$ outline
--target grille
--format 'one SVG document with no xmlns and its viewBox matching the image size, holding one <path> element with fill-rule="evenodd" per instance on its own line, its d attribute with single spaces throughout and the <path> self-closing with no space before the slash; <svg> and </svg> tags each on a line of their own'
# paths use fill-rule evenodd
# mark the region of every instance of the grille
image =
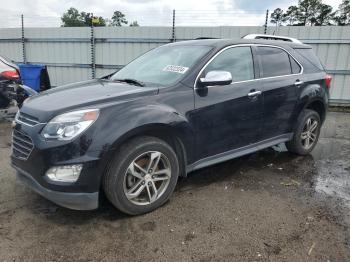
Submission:
<svg viewBox="0 0 350 262">
<path fill-rule="evenodd" d="M 21 123 L 31 126 L 35 126 L 35 125 L 39 124 L 39 120 L 36 118 L 27 114 L 20 112 L 16 120 Z"/>
<path fill-rule="evenodd" d="M 19 131 L 15 130 L 13 130 L 12 141 L 12 153 L 14 157 L 24 160 L 26 160 L 29 156 L 32 151 L 34 146 L 31 138 L 27 135 Z"/>
</svg>

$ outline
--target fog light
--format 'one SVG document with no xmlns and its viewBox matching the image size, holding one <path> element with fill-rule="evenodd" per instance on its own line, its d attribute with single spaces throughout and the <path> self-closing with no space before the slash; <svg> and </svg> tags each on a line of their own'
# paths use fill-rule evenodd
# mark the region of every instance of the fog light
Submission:
<svg viewBox="0 0 350 262">
<path fill-rule="evenodd" d="M 50 168 L 46 173 L 46 177 L 53 181 L 62 182 L 76 182 L 78 179 L 82 169 L 82 164 L 78 164 L 76 165 L 59 166 Z"/>
</svg>

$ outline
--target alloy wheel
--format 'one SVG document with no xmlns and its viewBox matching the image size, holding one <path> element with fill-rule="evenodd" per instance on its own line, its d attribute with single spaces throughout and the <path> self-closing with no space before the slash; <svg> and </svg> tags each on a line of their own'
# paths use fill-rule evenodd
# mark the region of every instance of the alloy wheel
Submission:
<svg viewBox="0 0 350 262">
<path fill-rule="evenodd" d="M 169 160 L 163 153 L 156 151 L 150 151 L 142 154 L 135 158 L 130 164 L 125 174 L 123 186 L 126 198 L 135 205 L 145 205 L 152 204 L 162 196 L 168 187 L 171 176 L 171 168 Z"/>
<path fill-rule="evenodd" d="M 318 125 L 319 125 L 318 121 L 314 118 L 310 117 L 311 118 L 308 118 L 304 126 L 303 131 L 301 134 L 301 142 L 303 147 L 307 150 L 311 148 L 314 144 L 317 138 L 318 132 Z"/>
</svg>

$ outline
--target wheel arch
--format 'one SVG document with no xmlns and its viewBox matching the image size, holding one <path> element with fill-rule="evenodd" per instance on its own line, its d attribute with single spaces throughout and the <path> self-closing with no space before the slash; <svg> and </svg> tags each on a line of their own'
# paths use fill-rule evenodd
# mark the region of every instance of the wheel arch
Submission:
<svg viewBox="0 0 350 262">
<path fill-rule="evenodd" d="M 316 111 L 319 115 L 322 123 L 324 122 L 326 115 L 326 111 L 327 111 L 326 107 L 324 103 L 321 99 L 315 99 L 306 103 L 303 109 L 308 109 Z"/>
<path fill-rule="evenodd" d="M 117 153 L 120 146 L 134 138 L 141 136 L 149 136 L 158 138 L 164 141 L 170 145 L 175 152 L 178 157 L 180 168 L 180 172 L 179 176 L 184 177 L 187 175 L 186 170 L 188 159 L 192 157 L 194 153 L 193 150 L 193 146 L 189 144 L 191 140 L 189 136 L 191 131 L 187 129 L 182 129 L 178 127 L 174 127 L 169 124 L 161 123 L 150 123 L 132 129 L 127 132 L 117 139 L 110 148 L 108 155 L 110 159 Z"/>
</svg>

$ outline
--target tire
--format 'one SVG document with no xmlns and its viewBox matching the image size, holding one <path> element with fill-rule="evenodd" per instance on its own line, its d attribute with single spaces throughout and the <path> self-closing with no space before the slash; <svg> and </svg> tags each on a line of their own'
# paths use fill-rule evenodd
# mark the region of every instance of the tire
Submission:
<svg viewBox="0 0 350 262">
<path fill-rule="evenodd" d="M 298 119 L 298 123 L 297 123 L 295 128 L 294 133 L 292 140 L 288 141 L 286 144 L 288 151 L 301 155 L 306 155 L 310 153 L 316 145 L 320 134 L 321 122 L 319 114 L 315 111 L 307 109 L 303 110 Z M 308 129 L 308 124 L 309 122 L 309 127 L 313 126 L 316 121 L 316 126 L 313 130 L 312 134 L 309 132 L 312 128 Z M 306 142 L 309 140 L 309 143 Z"/>
<path fill-rule="evenodd" d="M 118 209 L 123 212 L 132 215 L 137 215 L 151 212 L 164 204 L 169 199 L 175 188 L 179 174 L 179 164 L 178 159 L 173 149 L 164 141 L 154 137 L 143 136 L 135 138 L 123 144 L 113 158 L 109 168 L 104 177 L 103 181 L 103 185 L 105 193 L 110 202 Z"/>
</svg>

